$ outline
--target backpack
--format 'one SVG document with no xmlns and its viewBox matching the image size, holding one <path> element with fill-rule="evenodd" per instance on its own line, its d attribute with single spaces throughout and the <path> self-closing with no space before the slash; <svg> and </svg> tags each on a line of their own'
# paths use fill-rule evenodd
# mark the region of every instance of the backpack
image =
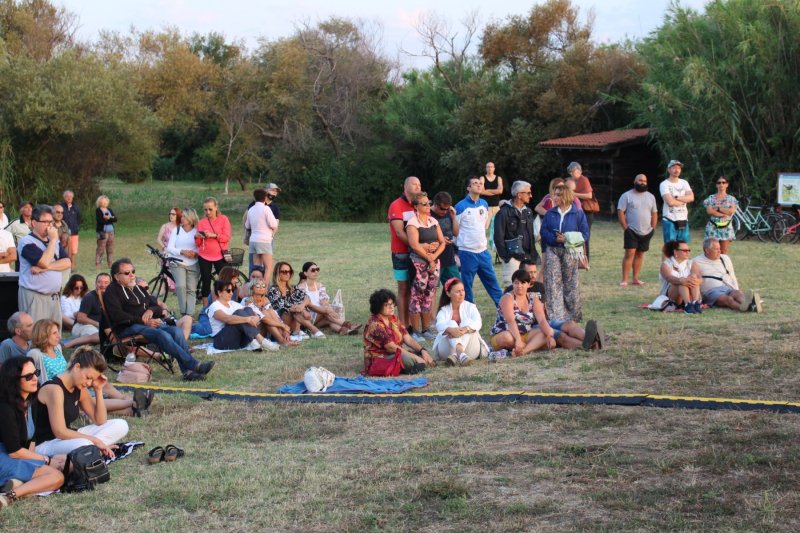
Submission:
<svg viewBox="0 0 800 533">
<path fill-rule="evenodd" d="M 104 483 L 110 480 L 110 474 L 106 464 L 98 448 L 93 445 L 85 445 L 74 450 L 67 455 L 63 472 L 66 480 L 62 488 L 63 492 L 78 492 L 88 490 L 94 490 L 96 484 L 100 483 Z M 70 464 L 73 468 L 70 473 Z"/>
</svg>

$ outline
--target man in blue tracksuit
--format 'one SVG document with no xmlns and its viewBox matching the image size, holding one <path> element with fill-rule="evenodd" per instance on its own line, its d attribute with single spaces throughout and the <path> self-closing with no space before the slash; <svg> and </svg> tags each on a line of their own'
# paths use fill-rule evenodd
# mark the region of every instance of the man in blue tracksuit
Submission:
<svg viewBox="0 0 800 533">
<path fill-rule="evenodd" d="M 466 294 L 466 300 L 474 303 L 474 297 L 472 287 L 473 280 L 476 272 L 497 307 L 502 291 L 493 268 L 491 255 L 487 248 L 486 228 L 489 211 L 487 202 L 480 197 L 483 187 L 480 178 L 472 177 L 467 180 L 467 196 L 455 205 L 459 231 L 457 241 L 458 253 L 461 264 L 461 275 Z"/>
</svg>

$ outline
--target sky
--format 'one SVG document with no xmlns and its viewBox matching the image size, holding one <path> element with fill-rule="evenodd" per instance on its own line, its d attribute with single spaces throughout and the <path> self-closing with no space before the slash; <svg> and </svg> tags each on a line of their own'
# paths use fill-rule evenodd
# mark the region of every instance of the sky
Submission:
<svg viewBox="0 0 800 533">
<path fill-rule="evenodd" d="M 543 3 L 542 0 L 497 0 L 490 2 L 475 0 L 442 0 L 424 2 L 416 0 L 340 0 L 336 1 L 302 0 L 53 0 L 55 5 L 61 5 L 77 15 L 79 23 L 78 36 L 81 40 L 94 41 L 101 30 L 112 30 L 126 33 L 132 26 L 139 30 L 160 29 L 166 26 L 176 26 L 183 34 L 218 32 L 224 34 L 228 40 L 243 39 L 251 50 L 257 46 L 259 37 L 273 40 L 290 35 L 299 24 L 324 20 L 333 15 L 379 23 L 383 30 L 383 49 L 388 57 L 397 58 L 403 66 L 427 67 L 429 61 L 405 53 L 419 54 L 421 47 L 414 26 L 420 15 L 433 12 L 451 22 L 454 27 L 470 12 L 477 10 L 481 28 L 490 21 L 501 21 L 511 15 L 526 15 L 535 3 Z M 671 0 L 572 0 L 585 18 L 591 10 L 595 17 L 594 40 L 600 43 L 618 42 L 627 38 L 643 38 L 661 24 Z M 680 0 L 681 5 L 701 10 L 708 0 Z"/>
</svg>

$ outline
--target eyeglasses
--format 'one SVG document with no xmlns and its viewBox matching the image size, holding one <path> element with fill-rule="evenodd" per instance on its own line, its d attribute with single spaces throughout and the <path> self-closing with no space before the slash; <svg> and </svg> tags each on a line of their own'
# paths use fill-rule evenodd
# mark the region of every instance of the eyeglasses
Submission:
<svg viewBox="0 0 800 533">
<path fill-rule="evenodd" d="M 318 267 L 313 267 L 309 269 L 309 272 L 320 272 L 320 268 Z"/>
<path fill-rule="evenodd" d="M 34 221 L 45 224 L 51 224 L 53 223 L 53 219 L 45 220 L 40 220 L 42 219 Z"/>
<path fill-rule="evenodd" d="M 678 251 L 685 252 L 689 252 L 692 250 L 688 248 L 686 249 L 682 249 L 678 248 L 680 249 L 675 249 Z"/>
<path fill-rule="evenodd" d="M 126 272 L 120 272 L 121 275 L 126 276 L 131 275 L 136 273 L 136 270 L 134 269 L 131 270 Z"/>
<path fill-rule="evenodd" d="M 280 269 L 279 274 L 287 274 L 291 275 L 292 273 L 292 271 L 288 270 L 281 270 Z"/>
<path fill-rule="evenodd" d="M 173 212 L 171 212 L 170 211 L 169 216 L 177 216 L 177 213 Z"/>
<path fill-rule="evenodd" d="M 31 381 L 39 377 L 41 373 L 39 369 L 37 369 L 33 372 L 28 374 L 24 374 L 20 375 L 20 378 L 27 381 Z"/>
</svg>

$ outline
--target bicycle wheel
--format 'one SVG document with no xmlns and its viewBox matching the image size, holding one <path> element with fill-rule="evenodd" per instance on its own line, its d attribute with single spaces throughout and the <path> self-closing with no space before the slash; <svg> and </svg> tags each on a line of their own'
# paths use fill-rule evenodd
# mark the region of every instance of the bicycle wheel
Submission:
<svg viewBox="0 0 800 533">
<path fill-rule="evenodd" d="M 777 221 L 781 219 L 781 215 L 777 213 L 768 213 L 761 221 L 760 219 L 758 226 L 755 231 L 756 235 L 761 242 L 767 242 L 772 239 L 772 230 Z"/>
<path fill-rule="evenodd" d="M 747 225 L 740 219 L 735 216 L 732 220 L 732 224 L 734 225 L 734 228 L 736 240 L 743 240 L 747 239 L 750 235 Z"/>
<path fill-rule="evenodd" d="M 772 238 L 775 242 L 780 243 L 792 244 L 800 238 L 797 221 L 792 215 L 784 214 L 781 218 L 774 223 L 772 231 Z"/>
<path fill-rule="evenodd" d="M 165 302 L 169 293 L 169 288 L 165 278 L 162 276 L 158 275 L 149 282 L 150 289 L 150 293 L 158 298 L 160 301 Z"/>
</svg>

